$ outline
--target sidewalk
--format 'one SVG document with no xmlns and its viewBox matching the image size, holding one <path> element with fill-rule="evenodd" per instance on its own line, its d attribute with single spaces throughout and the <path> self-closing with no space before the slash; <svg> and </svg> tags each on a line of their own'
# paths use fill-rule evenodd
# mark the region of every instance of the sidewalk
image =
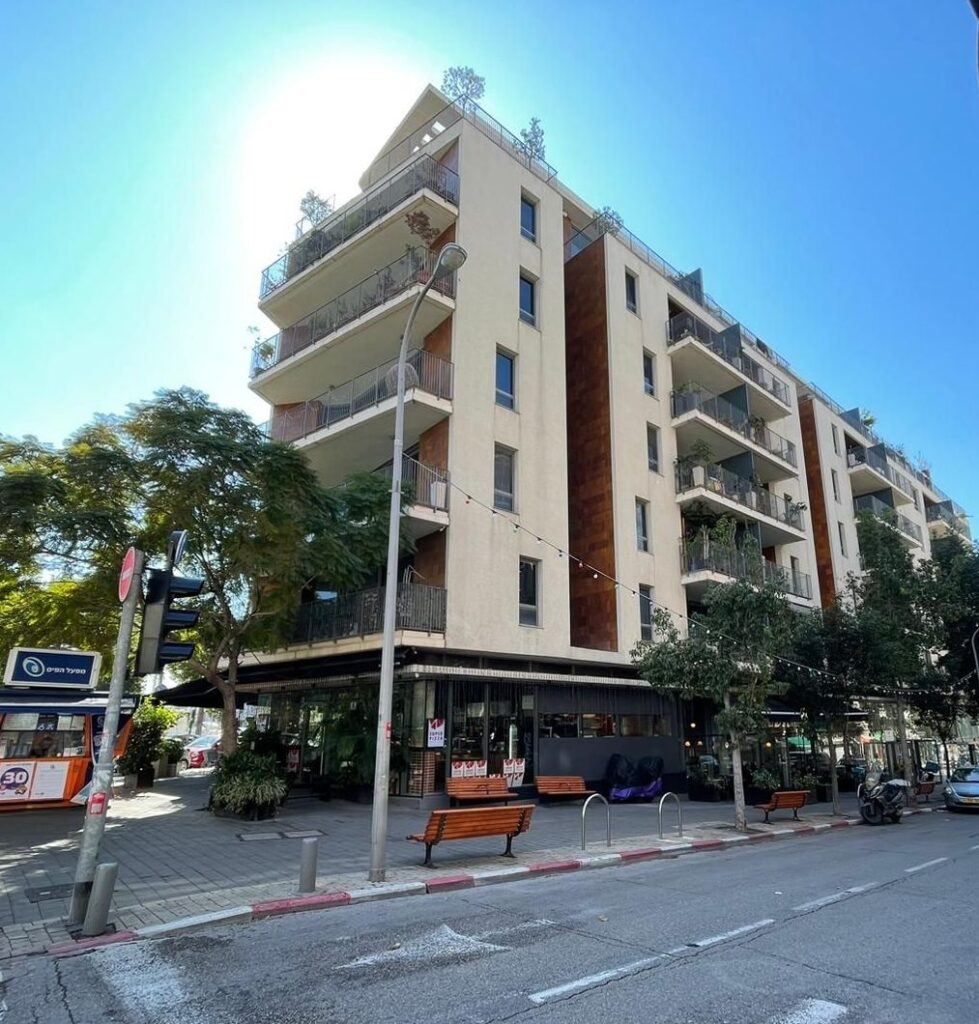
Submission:
<svg viewBox="0 0 979 1024">
<path fill-rule="evenodd" d="M 153 790 L 112 801 L 100 858 L 121 865 L 110 918 L 119 931 L 142 929 L 194 915 L 286 899 L 297 895 L 301 837 L 319 835 L 318 893 L 346 893 L 365 889 L 370 837 L 370 806 L 340 801 L 299 800 L 286 803 L 276 820 L 252 823 L 215 817 L 205 810 L 210 772 L 190 772 L 178 779 L 161 780 Z M 0 959 L 38 951 L 70 940 L 63 923 L 76 861 L 81 811 L 49 811 L 4 815 L 0 837 Z M 435 847 L 435 871 L 421 867 L 424 849 L 404 837 L 423 828 L 428 812 L 392 806 L 389 814 L 388 883 L 416 883 L 417 890 L 433 889 L 457 876 L 523 866 L 524 873 L 550 866 L 557 869 L 581 858 L 581 803 L 538 806 L 530 831 L 514 840 L 515 861 L 500 861 L 503 839 L 491 838 Z M 610 810 L 614 845 L 606 847 L 604 806 L 592 804 L 588 814 L 588 858 L 653 849 L 666 855 L 721 845 L 721 840 L 742 838 L 734 831 L 731 803 L 683 803 L 684 839 L 675 838 L 676 807 L 664 807 L 664 841 L 657 838 L 657 804 L 613 805 Z M 749 809 L 749 829 L 758 838 L 844 823 L 857 814 L 854 794 L 842 794 L 844 819 L 834 819 L 827 803 L 805 808 L 801 823 L 782 812 L 766 827 L 759 812 Z"/>
</svg>

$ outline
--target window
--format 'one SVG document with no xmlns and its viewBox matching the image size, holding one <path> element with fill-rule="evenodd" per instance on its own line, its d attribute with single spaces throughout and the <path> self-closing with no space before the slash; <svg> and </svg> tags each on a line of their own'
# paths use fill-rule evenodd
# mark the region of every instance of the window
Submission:
<svg viewBox="0 0 979 1024">
<path fill-rule="evenodd" d="M 617 735 L 616 715 L 612 714 L 598 714 L 586 713 L 581 715 L 581 738 L 609 737 Z"/>
<path fill-rule="evenodd" d="M 652 587 L 647 585 L 639 585 L 639 594 L 640 629 L 642 640 L 650 641 L 654 639 L 653 617 L 652 616 L 654 600 Z"/>
<path fill-rule="evenodd" d="M 524 626 L 539 626 L 539 561 L 521 557 L 519 567 L 519 623 Z"/>
<path fill-rule="evenodd" d="M 799 580 L 800 572 L 800 562 L 797 556 L 790 556 L 790 565 L 793 584 L 794 584 Z"/>
<path fill-rule="evenodd" d="M 643 366 L 644 386 L 645 394 L 655 396 L 655 356 L 648 351 L 644 351 L 643 356 Z"/>
<path fill-rule="evenodd" d="M 833 493 L 835 499 L 838 504 L 841 500 L 838 475 L 836 469 L 831 469 L 831 477 Z"/>
<path fill-rule="evenodd" d="M 835 424 L 831 424 L 833 445 L 834 451 L 836 455 L 840 455 L 840 443 L 838 430 Z"/>
<path fill-rule="evenodd" d="M 637 737 L 670 736 L 672 731 L 670 721 L 666 716 L 650 714 L 623 714 L 619 716 L 620 735 L 624 737 Z"/>
<path fill-rule="evenodd" d="M 496 354 L 496 404 L 509 409 L 515 409 L 515 357 L 499 349 Z"/>
<path fill-rule="evenodd" d="M 636 500 L 636 514 L 637 546 L 640 551 L 649 551 L 648 522 L 648 502 L 638 498 Z"/>
<path fill-rule="evenodd" d="M 578 738 L 579 734 L 578 714 L 557 714 L 539 714 L 539 738 Z"/>
<path fill-rule="evenodd" d="M 520 319 L 531 325 L 536 326 L 536 282 L 521 274 L 519 281 L 520 292 L 519 296 L 520 310 Z"/>
<path fill-rule="evenodd" d="M 523 237 L 535 242 L 537 238 L 536 222 L 537 214 L 537 206 L 536 201 L 522 194 L 520 208 L 520 226 Z"/>
<path fill-rule="evenodd" d="M 496 444 L 494 463 L 494 506 L 505 511 L 513 511 L 515 506 L 514 501 L 514 471 L 515 455 L 514 451 L 503 446 Z"/>
<path fill-rule="evenodd" d="M 838 529 L 841 553 L 845 558 L 847 555 L 847 550 L 844 527 L 843 523 L 838 521 Z"/>
<path fill-rule="evenodd" d="M 648 465 L 649 469 L 658 472 L 660 471 L 659 456 L 659 435 L 658 428 L 651 424 L 647 424 L 647 451 Z"/>
<path fill-rule="evenodd" d="M 636 276 L 628 271 L 625 272 L 625 284 L 626 306 L 629 311 L 637 314 L 638 308 L 638 282 Z"/>
</svg>

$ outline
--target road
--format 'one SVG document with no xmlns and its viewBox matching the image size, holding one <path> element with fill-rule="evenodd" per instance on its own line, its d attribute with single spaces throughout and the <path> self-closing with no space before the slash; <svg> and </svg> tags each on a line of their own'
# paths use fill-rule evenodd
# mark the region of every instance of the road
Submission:
<svg viewBox="0 0 979 1024">
<path fill-rule="evenodd" d="M 974 922 L 979 906 L 979 818 L 938 813 L 908 819 L 899 826 L 849 828 L 825 835 L 456 892 L 298 915 L 169 939 L 115 946 L 60 961 L 34 957 L 5 967 L 6 1024 L 171 1024 L 377 1024 L 381 1022 L 566 1024 L 632 1021 L 657 1024 L 969 1024 L 976 1020 L 977 943 Z"/>
</svg>

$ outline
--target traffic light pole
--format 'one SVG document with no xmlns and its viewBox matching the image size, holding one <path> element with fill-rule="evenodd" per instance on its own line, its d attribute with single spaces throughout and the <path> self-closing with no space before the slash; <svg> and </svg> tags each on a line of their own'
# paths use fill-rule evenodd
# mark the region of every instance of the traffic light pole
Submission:
<svg viewBox="0 0 979 1024">
<path fill-rule="evenodd" d="M 122 606 L 119 630 L 115 648 L 112 673 L 100 749 L 93 775 L 82 835 L 68 918 L 68 925 L 80 925 L 84 919 L 88 904 L 98 859 L 100 845 L 105 825 L 109 791 L 111 787 L 115 742 L 118 731 L 121 703 L 128 667 L 133 627 L 141 590 L 140 584 L 144 560 L 143 552 L 136 550 L 131 585 Z"/>
</svg>

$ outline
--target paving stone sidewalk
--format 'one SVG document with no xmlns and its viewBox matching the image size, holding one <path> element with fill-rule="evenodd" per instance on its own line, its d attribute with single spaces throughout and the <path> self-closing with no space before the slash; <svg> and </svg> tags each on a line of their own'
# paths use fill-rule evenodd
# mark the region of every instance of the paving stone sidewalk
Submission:
<svg viewBox="0 0 979 1024">
<path fill-rule="evenodd" d="M 318 892 L 347 891 L 365 886 L 370 834 L 370 807 L 344 801 L 290 800 L 274 821 L 252 823 L 216 818 L 205 809 L 210 773 L 190 771 L 178 779 L 162 780 L 153 790 L 112 800 L 100 859 L 117 861 L 120 866 L 111 919 L 119 930 L 140 928 L 210 911 L 294 896 L 297 890 L 301 837 L 319 834 Z M 82 812 L 53 810 L 4 815 L 0 820 L 0 959 L 32 953 L 68 940 L 63 922 L 76 860 Z M 515 865 L 563 860 L 581 854 L 581 807 L 579 803 L 538 806 L 531 830 L 514 841 Z M 389 882 L 429 881 L 439 873 L 420 867 L 423 849 L 404 837 L 422 828 L 428 812 L 395 805 L 390 810 L 388 854 Z M 664 811 L 665 840 L 658 840 L 656 805 L 612 805 L 613 852 L 675 844 L 675 809 Z M 684 839 L 701 842 L 734 835 L 732 805 L 683 802 Z M 496 839 L 449 845 L 436 849 L 436 864 L 447 875 L 500 866 Z M 749 811 L 750 826 L 757 834 L 833 821 L 828 804 L 807 807 L 799 826 L 786 813 L 764 827 L 759 812 Z M 588 855 L 606 853 L 604 807 L 589 808 Z M 852 794 L 843 794 L 845 815 L 857 809 Z"/>
</svg>

